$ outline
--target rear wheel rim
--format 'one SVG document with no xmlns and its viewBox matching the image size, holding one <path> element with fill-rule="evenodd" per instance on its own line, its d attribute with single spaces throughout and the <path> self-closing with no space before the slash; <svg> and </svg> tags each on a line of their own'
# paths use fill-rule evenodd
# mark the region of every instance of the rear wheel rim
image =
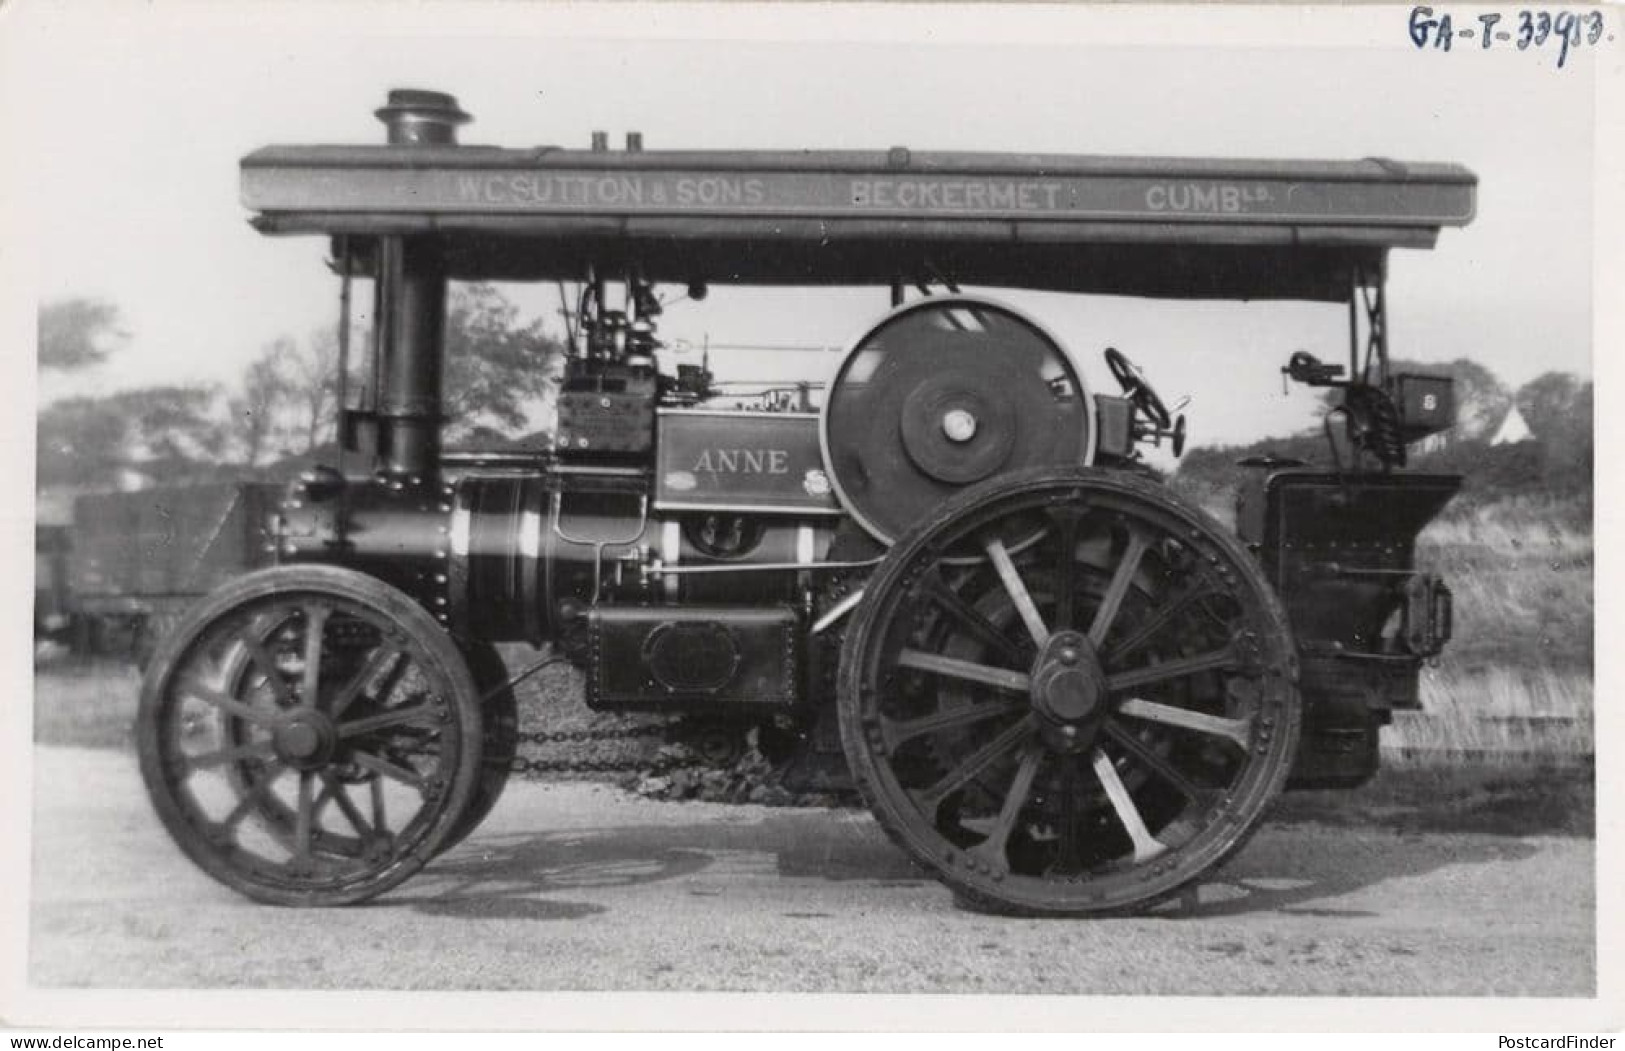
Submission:
<svg viewBox="0 0 1625 1051">
<path fill-rule="evenodd" d="M 1042 471 L 967 494 L 899 543 L 867 589 L 865 602 L 847 633 L 841 676 L 842 729 L 849 761 L 877 817 L 907 850 L 973 903 L 1009 911 L 1069 915 L 1143 909 L 1197 879 L 1239 847 L 1280 789 L 1296 748 L 1298 713 L 1292 645 L 1282 612 L 1250 557 L 1205 515 L 1141 480 L 1072 471 Z M 1004 538 L 1030 536 L 1039 527 L 1044 537 L 1013 555 Z"/>
</svg>

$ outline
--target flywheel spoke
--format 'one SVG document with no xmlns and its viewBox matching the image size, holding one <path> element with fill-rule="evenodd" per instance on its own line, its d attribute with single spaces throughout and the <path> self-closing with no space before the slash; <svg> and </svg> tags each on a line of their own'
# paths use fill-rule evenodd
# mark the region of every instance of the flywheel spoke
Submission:
<svg viewBox="0 0 1625 1051">
<path fill-rule="evenodd" d="M 1103 645 L 1147 549 L 1146 541 L 1139 533 L 1131 531 L 1126 549 L 1114 572 L 1106 592 L 1101 601 L 1089 630 L 1089 638 L 1097 648 Z"/>
<path fill-rule="evenodd" d="M 1013 715 L 1025 710 L 1028 706 L 1022 702 L 995 702 L 950 709 L 925 716 L 904 720 L 882 719 L 882 731 L 887 741 L 892 747 L 921 736 L 973 725 L 995 717 Z"/>
<path fill-rule="evenodd" d="M 898 654 L 896 662 L 899 667 L 906 667 L 1024 694 L 1030 690 L 1031 678 L 1024 673 L 944 656 L 915 649 L 904 649 Z"/>
<path fill-rule="evenodd" d="M 1252 725 L 1250 718 L 1235 719 L 1211 715 L 1137 698 L 1131 698 L 1121 703 L 1116 709 L 1118 714 L 1185 729 L 1230 740 L 1245 749 L 1249 744 Z"/>
<path fill-rule="evenodd" d="M 1169 849 L 1150 833 L 1131 795 L 1120 779 L 1109 757 L 1097 748 L 1091 757 L 1094 772 L 1122 826 L 1128 834 L 1133 846 L 1133 860 L 1137 863 L 1153 859 Z"/>
<path fill-rule="evenodd" d="M 1211 671 L 1234 669 L 1241 663 L 1232 647 L 1225 648 L 1193 656 L 1176 658 L 1145 667 L 1117 673 L 1107 676 L 1107 689 L 1113 693 L 1118 693 Z"/>
<path fill-rule="evenodd" d="M 1035 643 L 1041 649 L 1048 642 L 1049 632 L 1031 595 L 1016 569 L 1002 540 L 995 537 L 984 541 L 984 548 L 992 562 L 1004 587 Z"/>
<path fill-rule="evenodd" d="M 1030 742 L 1025 749 L 996 819 L 985 840 L 971 849 L 971 853 L 1004 870 L 1009 868 L 1006 850 L 1009 838 L 1017 823 L 1022 809 L 1031 795 L 1031 790 L 1044 754 L 1041 746 Z"/>
<path fill-rule="evenodd" d="M 916 796 L 922 810 L 927 814 L 933 814 L 946 797 L 976 777 L 1009 752 L 1024 742 L 1033 734 L 1035 727 L 1032 715 L 1027 715 L 967 757 L 945 776 Z"/>
<path fill-rule="evenodd" d="M 959 595 L 936 573 L 931 573 L 922 589 L 926 597 L 950 616 L 970 637 L 994 650 L 1008 662 L 1018 664 L 1027 662 L 1027 656 L 1009 637 Z"/>
</svg>

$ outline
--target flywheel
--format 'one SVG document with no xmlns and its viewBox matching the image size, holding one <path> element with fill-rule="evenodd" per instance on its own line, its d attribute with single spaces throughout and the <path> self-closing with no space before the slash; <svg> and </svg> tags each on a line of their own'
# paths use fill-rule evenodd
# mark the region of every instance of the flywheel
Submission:
<svg viewBox="0 0 1625 1051">
<path fill-rule="evenodd" d="M 1088 464 L 1093 452 L 1092 406 L 1082 379 L 1058 341 L 1017 310 L 980 297 L 957 295 L 918 300 L 892 311 L 852 346 L 829 387 L 819 424 L 826 469 L 845 510 L 877 540 L 889 544 L 925 512 L 965 488 L 1003 473 L 1044 465 Z"/>
</svg>

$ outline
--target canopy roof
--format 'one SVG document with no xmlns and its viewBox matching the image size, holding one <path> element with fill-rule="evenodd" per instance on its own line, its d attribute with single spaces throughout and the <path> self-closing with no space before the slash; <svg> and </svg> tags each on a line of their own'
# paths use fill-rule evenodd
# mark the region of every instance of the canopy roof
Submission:
<svg viewBox="0 0 1625 1051">
<path fill-rule="evenodd" d="M 590 262 L 604 268 L 637 267 L 648 280 L 756 284 L 849 285 L 939 277 L 962 284 L 1179 297 L 1346 299 L 1355 267 L 1378 273 L 1390 247 L 1430 248 L 1443 227 L 1465 225 L 1474 215 L 1476 176 L 1461 166 L 1367 159 L 1353 162 L 1127 158 L 1034 154 L 774 151 L 592 151 L 420 145 L 268 147 L 242 160 L 242 198 L 262 232 L 340 235 L 437 234 L 443 238 L 454 277 L 526 280 L 580 278 Z"/>
</svg>

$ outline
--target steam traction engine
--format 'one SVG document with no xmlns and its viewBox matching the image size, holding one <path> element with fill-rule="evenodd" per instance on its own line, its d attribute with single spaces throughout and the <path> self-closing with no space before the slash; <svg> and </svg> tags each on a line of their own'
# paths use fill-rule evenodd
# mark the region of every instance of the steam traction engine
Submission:
<svg viewBox="0 0 1625 1051">
<path fill-rule="evenodd" d="M 1416 706 L 1418 666 L 1449 637 L 1449 590 L 1413 566 L 1413 538 L 1454 492 L 1458 478 L 1402 471 L 1408 441 L 1451 425 L 1449 382 L 1388 374 L 1382 287 L 1390 247 L 1430 247 L 1441 228 L 1471 219 L 1474 177 L 1457 167 L 1390 163 L 1164 161 L 992 154 L 646 152 L 630 137 L 627 151 L 459 147 L 453 131 L 468 117 L 444 94 L 399 90 L 382 110 L 387 146 L 264 148 L 243 160 L 243 197 L 262 232 L 329 236 L 348 312 L 353 278 L 370 280 L 375 324 L 360 397 L 342 413 L 342 463 L 303 474 L 275 517 L 276 565 L 225 585 L 191 613 L 155 655 L 143 688 L 138 729 L 143 773 L 158 813 L 185 853 L 219 880 L 260 901 L 312 905 L 357 902 L 389 889 L 475 829 L 501 793 L 514 751 L 515 698 L 494 642 L 550 644 L 585 666 L 589 706 L 800 726 L 799 748 L 839 753 L 883 828 L 969 903 L 1016 913 L 1074 915 L 1145 908 L 1198 879 L 1238 848 L 1283 786 L 1358 784 L 1375 769 L 1378 728 L 1394 708 Z M 1184 442 L 1185 427 L 1122 352 L 1103 351 L 1120 394 L 1093 394 L 1068 351 L 1033 318 L 958 284 L 1113 294 L 1347 302 L 1351 342 L 1348 369 L 1294 354 L 1283 373 L 1343 393 L 1327 424 L 1331 467 L 1259 460 L 1240 502 L 1237 539 L 1142 469 L 1139 445 Z M 658 284 L 872 285 L 890 290 L 892 309 L 850 345 L 815 412 L 719 409 L 704 367 L 658 368 Z M 454 455 L 440 449 L 442 333 L 448 279 L 578 282 L 579 310 L 552 446 Z"/>
</svg>

